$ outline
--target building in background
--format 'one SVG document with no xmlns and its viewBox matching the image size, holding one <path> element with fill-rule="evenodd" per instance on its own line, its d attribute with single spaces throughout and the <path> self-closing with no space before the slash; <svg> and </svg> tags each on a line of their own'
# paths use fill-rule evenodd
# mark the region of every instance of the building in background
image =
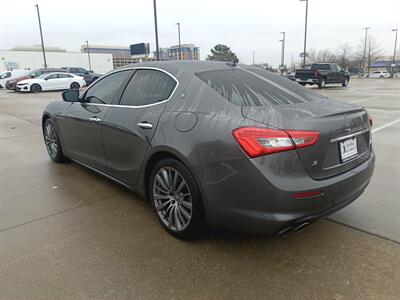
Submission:
<svg viewBox="0 0 400 300">
<path fill-rule="evenodd" d="M 0 50 L 0 72 L 13 69 L 36 69 L 44 67 L 43 56 L 41 46 L 38 51 L 31 49 L 36 49 L 36 47 L 16 47 L 11 50 Z M 88 57 L 86 53 L 78 52 L 68 52 L 63 49 L 56 47 L 46 47 L 46 53 L 47 67 L 50 68 L 73 67 L 81 67 L 87 69 L 89 69 Z M 99 53 L 90 54 L 92 70 L 99 73 L 105 73 L 113 69 L 113 59 L 111 54 Z"/>
<path fill-rule="evenodd" d="M 137 63 L 141 62 L 141 59 L 135 58 L 131 55 L 130 46 L 120 46 L 98 45 L 93 45 L 89 44 L 89 53 L 106 53 L 112 55 L 113 67 L 114 69 L 128 64 Z M 81 52 L 87 53 L 87 45 L 81 45 Z"/>
<path fill-rule="evenodd" d="M 393 60 L 388 60 L 381 60 L 373 62 L 369 67 L 370 71 L 370 72 L 377 71 L 384 71 L 391 72 L 392 68 Z M 396 59 L 394 69 L 394 73 L 399 73 L 400 71 L 400 61 Z"/>
<path fill-rule="evenodd" d="M 181 60 L 200 60 L 200 48 L 195 46 L 194 44 L 182 44 L 181 47 Z M 160 60 L 178 60 L 179 58 L 179 45 L 175 45 L 168 48 L 160 48 Z M 153 53 L 154 57 L 156 57 L 156 53 L 154 50 Z"/>
<path fill-rule="evenodd" d="M 16 46 L 10 49 L 10 51 L 29 51 L 38 52 L 42 52 L 42 46 L 40 45 L 34 45 L 32 46 Z M 65 49 L 58 47 L 45 47 L 45 52 L 66 52 L 66 49 Z"/>
</svg>

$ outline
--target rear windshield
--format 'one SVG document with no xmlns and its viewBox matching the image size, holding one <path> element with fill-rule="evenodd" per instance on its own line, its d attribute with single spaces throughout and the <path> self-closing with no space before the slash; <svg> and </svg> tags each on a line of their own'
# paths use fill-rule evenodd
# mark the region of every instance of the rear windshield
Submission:
<svg viewBox="0 0 400 300">
<path fill-rule="evenodd" d="M 278 105 L 309 102 L 323 97 L 302 87 L 296 83 L 289 80 L 283 77 L 262 69 L 237 67 L 232 69 L 217 70 L 201 72 L 196 74 L 201 80 L 227 100 L 236 105 L 241 106 L 259 106 Z"/>
<path fill-rule="evenodd" d="M 313 64 L 311 68 L 313 70 L 330 70 L 330 65 L 328 64 Z"/>
</svg>

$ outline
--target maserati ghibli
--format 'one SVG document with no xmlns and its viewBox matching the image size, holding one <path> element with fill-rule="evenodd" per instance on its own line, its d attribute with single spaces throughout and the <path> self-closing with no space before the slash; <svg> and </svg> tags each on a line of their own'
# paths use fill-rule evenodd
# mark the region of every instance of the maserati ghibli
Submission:
<svg viewBox="0 0 400 300">
<path fill-rule="evenodd" d="M 42 119 L 44 140 L 50 158 L 55 162 L 74 161 L 123 185 L 149 200 L 162 226 L 177 238 L 190 238 L 195 236 L 207 225 L 219 228 L 256 234 L 284 234 L 302 229 L 316 220 L 335 212 L 351 203 L 363 193 L 373 174 L 375 159 L 371 136 L 372 121 L 364 108 L 339 101 L 331 100 L 267 70 L 234 62 L 186 61 L 138 63 L 112 71 L 93 83 L 81 95 L 76 89 L 63 92 L 63 100 L 50 103 L 44 111 Z"/>
</svg>

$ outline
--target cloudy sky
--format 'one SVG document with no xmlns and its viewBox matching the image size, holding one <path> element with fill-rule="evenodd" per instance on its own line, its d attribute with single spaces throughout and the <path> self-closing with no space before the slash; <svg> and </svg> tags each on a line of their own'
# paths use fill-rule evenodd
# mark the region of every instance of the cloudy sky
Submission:
<svg viewBox="0 0 400 300">
<path fill-rule="evenodd" d="M 229 45 L 243 63 L 251 63 L 253 50 L 256 62 L 268 62 L 278 66 L 280 59 L 280 31 L 286 31 L 286 62 L 290 63 L 292 53 L 296 62 L 302 49 L 304 33 L 305 2 L 297 0 L 157 0 L 160 47 L 177 44 L 177 29 L 174 23 L 181 22 L 182 43 L 194 43 L 201 48 L 201 58 L 204 59 L 214 44 L 223 43 Z M 78 51 L 83 41 L 88 39 L 91 44 L 124 45 L 142 42 L 149 42 L 152 50 L 155 50 L 153 7 L 153 0 L 114 0 L 110 1 L 66 0 L 0 0 L 0 49 L 8 49 L 14 46 L 40 44 L 40 38 L 34 4 L 39 3 L 44 36 L 45 46 L 59 46 L 71 51 Z M 356 48 L 363 37 L 362 27 L 371 26 L 370 34 L 374 36 L 387 55 L 391 55 L 394 44 L 394 33 L 390 30 L 399 26 L 400 0 L 309 0 L 309 17 L 308 48 L 324 49 L 329 48 L 333 49 L 346 42 Z"/>
</svg>

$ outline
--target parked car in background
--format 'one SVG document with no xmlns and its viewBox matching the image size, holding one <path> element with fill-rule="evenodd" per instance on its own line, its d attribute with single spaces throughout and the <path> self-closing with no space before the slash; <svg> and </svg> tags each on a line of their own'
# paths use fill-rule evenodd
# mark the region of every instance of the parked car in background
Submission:
<svg viewBox="0 0 400 300">
<path fill-rule="evenodd" d="M 45 73 L 35 78 L 23 80 L 17 83 L 16 90 L 20 92 L 31 92 L 35 93 L 43 91 L 58 90 L 72 89 L 76 90 L 86 85 L 86 83 L 83 78 L 83 77 L 68 73 L 64 72 L 55 72 L 53 73 Z"/>
<path fill-rule="evenodd" d="M 377 78 L 381 79 L 386 78 L 390 78 L 391 74 L 389 72 L 385 71 L 373 71 L 375 72 L 371 72 L 369 75 L 370 78 Z"/>
<path fill-rule="evenodd" d="M 65 67 L 63 68 L 66 72 L 74 74 L 78 76 L 82 76 L 88 85 L 90 84 L 102 76 L 102 74 L 94 73 L 93 71 L 89 71 L 83 68 L 77 67 Z"/>
<path fill-rule="evenodd" d="M 283 76 L 292 81 L 295 81 L 295 73 L 291 72 L 288 72 Z"/>
<path fill-rule="evenodd" d="M 340 101 L 330 100 L 279 75 L 256 67 L 219 62 L 201 61 L 172 61 L 130 65 L 108 73 L 93 84 L 80 95 L 76 90 L 63 91 L 63 100 L 49 103 L 41 117 L 45 145 L 50 158 L 56 162 L 62 162 L 67 157 L 136 191 L 149 199 L 162 226 L 172 234 L 180 238 L 191 238 L 207 222 L 212 226 L 260 234 L 284 233 L 300 230 L 320 218 L 333 213 L 354 201 L 363 193 L 372 176 L 375 158 L 372 145 L 370 120 L 365 108 Z"/>
<path fill-rule="evenodd" d="M 316 84 L 320 88 L 324 88 L 328 84 L 342 84 L 344 87 L 348 85 L 350 78 L 350 73 L 343 69 L 337 64 L 333 63 L 315 63 L 317 64 L 312 64 L 311 69 L 301 69 L 296 71 L 295 78 L 298 83 L 302 85 L 306 85 L 307 84 L 312 85 Z"/>
<path fill-rule="evenodd" d="M 51 68 L 43 69 L 45 68 L 41 69 L 37 69 L 32 71 L 28 71 L 28 74 L 21 76 L 15 78 L 7 81 L 5 85 L 6 88 L 10 90 L 16 90 L 17 83 L 21 81 L 26 79 L 35 78 L 43 74 L 54 72 L 66 72 L 62 69 L 55 68 Z"/>
<path fill-rule="evenodd" d="M 13 70 L 11 71 L 6 71 L 0 74 L 0 88 L 5 88 L 6 86 L 6 82 L 10 80 L 12 80 L 18 77 L 27 75 L 30 71 L 28 70 Z"/>
</svg>

